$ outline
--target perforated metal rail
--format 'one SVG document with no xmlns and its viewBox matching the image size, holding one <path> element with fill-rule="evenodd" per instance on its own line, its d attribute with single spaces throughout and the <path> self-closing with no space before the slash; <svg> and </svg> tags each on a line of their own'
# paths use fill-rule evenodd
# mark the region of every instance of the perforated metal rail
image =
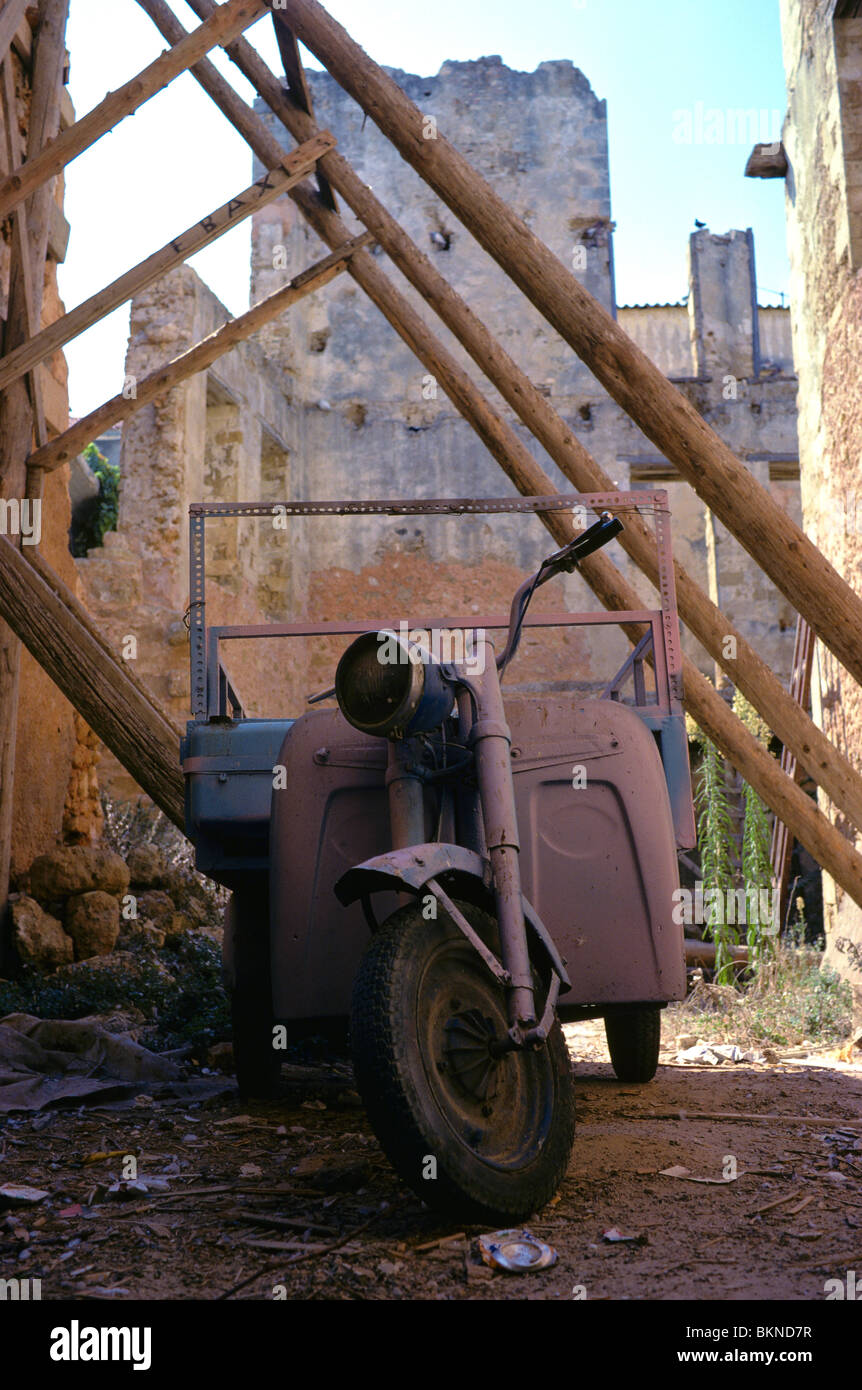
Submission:
<svg viewBox="0 0 862 1390">
<path fill-rule="evenodd" d="M 652 514 L 655 522 L 661 611 L 610 613 L 606 616 L 557 614 L 539 620 L 544 626 L 550 618 L 555 624 L 642 621 L 652 624 L 654 639 L 659 621 L 663 642 L 653 641 L 657 687 L 667 684 L 667 702 L 672 709 L 681 701 L 681 652 L 671 550 L 670 519 L 665 489 L 620 492 L 556 494 L 530 497 L 337 500 L 195 503 L 189 509 L 190 604 L 188 613 L 191 651 L 191 693 L 193 718 L 203 721 L 219 710 L 226 687 L 218 656 L 219 641 L 227 639 L 307 635 L 325 632 L 366 630 L 356 623 L 284 624 L 219 627 L 206 631 L 206 599 L 205 528 L 207 518 L 244 517 L 268 518 L 353 516 L 480 515 L 577 511 Z"/>
</svg>

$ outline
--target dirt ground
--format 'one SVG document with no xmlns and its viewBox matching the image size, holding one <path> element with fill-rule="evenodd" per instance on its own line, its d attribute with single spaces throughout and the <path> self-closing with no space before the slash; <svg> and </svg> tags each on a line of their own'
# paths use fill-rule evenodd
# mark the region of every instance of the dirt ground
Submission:
<svg viewBox="0 0 862 1390">
<path fill-rule="evenodd" d="M 0 1210 L 0 1273 L 41 1279 L 43 1300 L 185 1299 L 398 1300 L 443 1299 L 822 1300 L 825 1280 L 862 1267 L 862 1068 L 817 1051 L 767 1064 L 690 1065 L 678 1063 L 671 1019 L 658 1076 L 649 1086 L 621 1085 L 612 1074 L 600 1023 L 575 1024 L 566 1030 L 576 1069 L 579 1126 L 569 1172 L 558 1196 L 527 1227 L 559 1254 L 552 1269 L 517 1276 L 490 1270 L 476 1256 L 478 1229 L 461 1229 L 433 1214 L 396 1179 L 367 1124 L 345 1060 L 285 1068 L 284 1100 L 276 1105 L 244 1105 L 233 1088 L 199 1103 L 145 1096 L 126 1109 L 87 1107 L 10 1118 L 0 1132 L 0 1184 L 29 1184 L 49 1193 L 37 1203 Z M 128 1152 L 136 1154 L 139 1179 L 159 1177 L 158 1191 L 122 1197 L 109 1191 Z M 603 1234 L 612 1228 L 637 1240 L 608 1242 Z M 688 1176 L 662 1175 L 670 1167 L 687 1168 Z"/>
</svg>

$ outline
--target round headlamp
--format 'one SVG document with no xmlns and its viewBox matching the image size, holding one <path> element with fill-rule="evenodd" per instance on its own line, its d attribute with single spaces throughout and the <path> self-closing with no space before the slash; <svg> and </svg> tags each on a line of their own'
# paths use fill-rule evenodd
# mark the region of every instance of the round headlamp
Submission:
<svg viewBox="0 0 862 1390">
<path fill-rule="evenodd" d="M 437 728 L 451 711 L 454 698 L 453 691 L 425 649 L 390 630 L 362 634 L 343 654 L 336 669 L 335 692 L 340 710 L 349 723 L 361 732 L 378 737 L 410 735 Z"/>
</svg>

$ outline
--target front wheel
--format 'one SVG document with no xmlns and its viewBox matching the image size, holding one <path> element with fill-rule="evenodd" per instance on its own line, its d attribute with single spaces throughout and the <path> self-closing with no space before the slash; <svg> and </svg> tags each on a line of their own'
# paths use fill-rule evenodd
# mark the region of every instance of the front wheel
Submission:
<svg viewBox="0 0 862 1390">
<path fill-rule="evenodd" d="M 661 1009 L 659 1005 L 642 1005 L 609 1013 L 604 1019 L 607 1042 L 613 1068 L 619 1081 L 634 1083 L 646 1083 L 654 1078 L 658 1065 L 661 1033 Z"/>
<path fill-rule="evenodd" d="M 572 1067 L 558 1020 L 542 1048 L 493 1056 L 490 1043 L 505 1037 L 508 1025 L 504 992 L 470 944 L 443 913 L 436 921 L 425 920 L 417 903 L 397 910 L 375 935 L 361 963 L 354 986 L 351 1031 L 356 1083 L 373 1127 L 394 1169 L 429 1206 L 474 1223 L 504 1223 L 523 1220 L 551 1199 L 565 1174 L 574 1135 L 574 1093 Z M 492 950 L 500 950 L 495 919 L 471 904 L 457 905 Z"/>
</svg>

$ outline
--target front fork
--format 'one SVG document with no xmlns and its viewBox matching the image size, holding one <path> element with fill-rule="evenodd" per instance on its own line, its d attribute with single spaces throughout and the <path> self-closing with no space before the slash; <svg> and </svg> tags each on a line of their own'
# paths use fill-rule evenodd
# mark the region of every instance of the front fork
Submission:
<svg viewBox="0 0 862 1390">
<path fill-rule="evenodd" d="M 479 646 L 478 672 L 454 668 L 475 707 L 475 716 L 465 733 L 467 746 L 473 750 L 485 840 L 492 869 L 502 962 L 510 979 L 506 986 L 511 1041 L 522 1046 L 537 1022 L 532 973 L 523 908 L 519 857 L 520 849 L 511 763 L 511 734 L 506 718 L 493 644 L 485 638 Z"/>
<path fill-rule="evenodd" d="M 487 855 L 491 863 L 503 969 L 499 975 L 506 991 L 509 1037 L 498 1045 L 500 1052 L 542 1042 L 547 1029 L 538 1027 L 532 973 L 522 901 L 519 854 L 520 850 L 511 764 L 511 736 L 505 715 L 493 644 L 485 638 L 477 651 L 481 659 L 469 668 L 459 663 L 446 667 L 446 674 L 457 687 L 461 741 L 474 752 L 478 796 L 468 794 L 463 786 L 459 798 L 459 820 L 472 849 Z M 405 848 L 425 841 L 423 786 L 408 740 L 391 740 L 389 747 L 387 777 L 393 849 Z M 448 912 L 458 911 L 437 885 L 430 885 Z M 459 927 L 471 938 L 475 935 L 464 920 Z M 480 950 L 487 962 L 494 957 Z"/>
</svg>

